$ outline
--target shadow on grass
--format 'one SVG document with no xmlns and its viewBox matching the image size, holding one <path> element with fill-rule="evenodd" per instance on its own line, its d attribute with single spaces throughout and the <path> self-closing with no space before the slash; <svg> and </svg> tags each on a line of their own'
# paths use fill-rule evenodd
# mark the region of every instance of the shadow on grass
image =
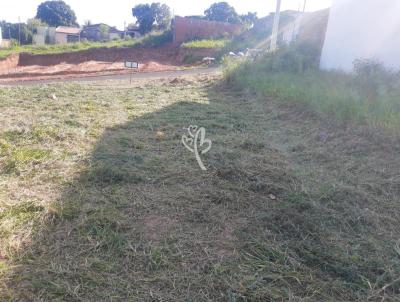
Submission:
<svg viewBox="0 0 400 302">
<path fill-rule="evenodd" d="M 94 149 L 90 159 L 85 164 L 86 170 L 67 186 L 60 200 L 54 207 L 54 213 L 49 216 L 42 230 L 35 235 L 30 245 L 17 257 L 8 286 L 11 300 L 81 301 L 174 300 L 192 299 L 197 300 L 220 299 L 222 294 L 226 294 L 228 286 L 218 271 L 220 265 L 235 255 L 232 241 L 224 242 L 225 221 L 231 214 L 225 210 L 228 196 L 224 196 L 223 187 L 216 186 L 212 170 L 203 173 L 197 165 L 194 155 L 181 146 L 181 138 L 189 125 L 196 124 L 206 127 L 211 138 L 227 125 L 237 123 L 233 117 L 215 102 L 208 105 L 182 102 L 157 112 L 146 115 L 121 125 L 106 130 Z M 209 152 L 211 156 L 204 159 L 208 166 L 216 164 L 216 158 L 224 147 L 220 146 Z M 221 142 L 234 130 L 226 128 L 223 135 L 218 134 Z"/>
</svg>

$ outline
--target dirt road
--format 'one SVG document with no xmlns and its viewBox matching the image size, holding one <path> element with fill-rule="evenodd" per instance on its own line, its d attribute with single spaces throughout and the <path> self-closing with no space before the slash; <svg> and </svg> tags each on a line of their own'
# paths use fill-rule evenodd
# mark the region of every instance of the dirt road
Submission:
<svg viewBox="0 0 400 302">
<path fill-rule="evenodd" d="M 180 70 L 171 71 L 149 72 L 138 72 L 133 74 L 121 73 L 116 74 L 96 75 L 93 76 L 87 75 L 80 77 L 75 77 L 55 79 L 28 80 L 4 82 L 0 82 L 0 86 L 24 86 L 42 84 L 46 84 L 64 82 L 89 82 L 94 81 L 117 80 L 125 80 L 129 81 L 131 77 L 132 80 L 137 79 L 145 79 L 168 78 L 177 77 L 181 76 L 190 75 L 213 74 L 218 72 L 220 69 L 217 67 L 213 67 L 209 68 L 200 68 Z"/>
</svg>

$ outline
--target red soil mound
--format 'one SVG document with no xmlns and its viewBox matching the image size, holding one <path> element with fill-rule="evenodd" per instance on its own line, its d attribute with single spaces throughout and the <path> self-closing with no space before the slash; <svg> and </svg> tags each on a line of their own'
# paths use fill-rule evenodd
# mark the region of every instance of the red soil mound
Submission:
<svg viewBox="0 0 400 302">
<path fill-rule="evenodd" d="M 74 75 L 97 74 L 117 73 L 132 72 L 124 68 L 124 60 L 139 61 L 139 71 L 158 71 L 175 70 L 180 66 L 179 57 L 179 49 L 171 45 L 167 45 L 162 47 L 148 48 L 113 48 L 95 49 L 79 52 L 57 54 L 45 55 L 34 55 L 26 53 L 12 55 L 5 59 L 0 61 L 0 79 L 8 80 L 12 79 L 25 80 L 35 78 L 56 76 L 59 78 L 64 75 L 70 77 Z"/>
</svg>

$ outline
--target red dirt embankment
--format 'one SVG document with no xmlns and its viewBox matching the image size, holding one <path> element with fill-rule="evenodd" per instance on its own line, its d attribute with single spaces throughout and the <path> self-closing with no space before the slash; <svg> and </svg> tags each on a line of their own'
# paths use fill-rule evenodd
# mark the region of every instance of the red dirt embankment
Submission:
<svg viewBox="0 0 400 302">
<path fill-rule="evenodd" d="M 96 74 L 100 75 L 114 73 L 127 73 L 132 71 L 124 68 L 124 60 L 139 61 L 139 71 L 165 71 L 178 69 L 181 64 L 179 56 L 179 48 L 169 45 L 165 46 L 150 48 L 110 48 L 94 49 L 78 52 L 56 54 L 44 55 L 35 55 L 26 53 L 14 54 L 5 59 L 0 60 L 0 81 L 42 79 L 56 77 L 58 78 L 91 75 Z"/>
<path fill-rule="evenodd" d="M 19 54 L 13 54 L 4 59 L 0 59 L 0 74 L 6 73 L 10 70 L 18 66 L 19 58 Z"/>
</svg>

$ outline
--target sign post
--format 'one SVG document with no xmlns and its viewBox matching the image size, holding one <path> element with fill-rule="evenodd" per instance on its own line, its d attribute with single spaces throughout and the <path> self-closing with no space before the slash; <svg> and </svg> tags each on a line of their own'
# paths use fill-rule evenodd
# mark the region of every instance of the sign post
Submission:
<svg viewBox="0 0 400 302">
<path fill-rule="evenodd" d="M 125 60 L 124 64 L 125 68 L 132 69 L 137 69 L 139 68 L 139 64 L 138 62 Z M 132 82 L 132 73 L 130 73 L 130 85 Z"/>
</svg>

